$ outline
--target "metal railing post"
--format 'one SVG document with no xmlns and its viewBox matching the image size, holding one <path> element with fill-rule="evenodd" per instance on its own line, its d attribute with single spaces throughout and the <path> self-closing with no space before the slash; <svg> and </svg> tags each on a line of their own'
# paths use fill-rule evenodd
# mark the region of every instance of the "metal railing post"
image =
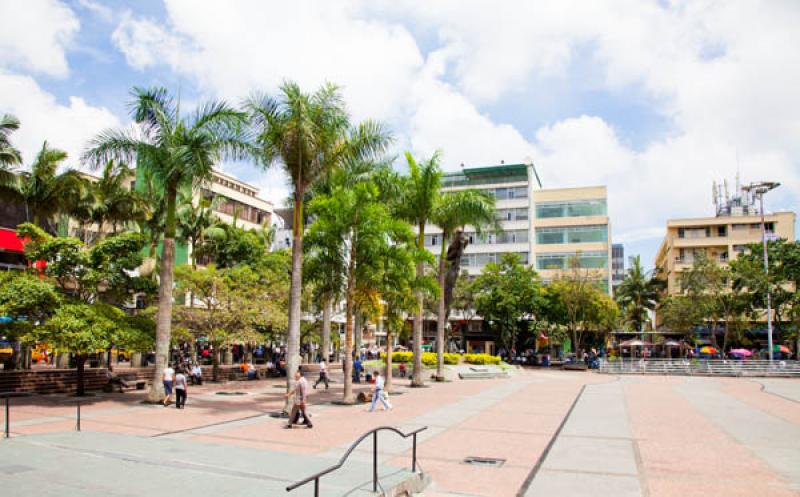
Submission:
<svg viewBox="0 0 800 497">
<path fill-rule="evenodd" d="M 414 433 L 413 438 L 412 459 L 412 473 L 416 473 L 417 459 L 417 435 L 418 434 Z"/>
<path fill-rule="evenodd" d="M 79 400 L 76 405 L 77 405 L 77 421 L 76 428 L 79 433 L 81 430 L 81 405 Z"/>
<path fill-rule="evenodd" d="M 373 434 L 373 486 L 372 491 L 377 492 L 378 471 L 377 467 L 377 457 L 378 433 L 376 430 Z"/>
<path fill-rule="evenodd" d="M 10 411 L 9 404 L 10 398 L 6 396 L 5 401 L 5 438 L 10 438 Z"/>
<path fill-rule="evenodd" d="M 314 487 L 314 495 L 315 497 L 319 497 L 319 479 L 318 476 L 315 480 Z"/>
</svg>

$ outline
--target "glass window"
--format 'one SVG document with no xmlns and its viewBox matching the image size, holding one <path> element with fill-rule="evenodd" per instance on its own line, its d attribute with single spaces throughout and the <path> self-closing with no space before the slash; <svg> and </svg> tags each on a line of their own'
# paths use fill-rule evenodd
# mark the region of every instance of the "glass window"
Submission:
<svg viewBox="0 0 800 497">
<path fill-rule="evenodd" d="M 543 202 L 536 205 L 537 218 L 570 217 L 578 217 L 607 215 L 607 205 L 606 200 L 602 199 L 596 200 L 565 201 L 561 202 Z"/>
<path fill-rule="evenodd" d="M 564 227 L 545 227 L 536 229 L 536 243 L 541 244 L 581 243 L 602 242 L 607 242 L 608 238 L 608 229 L 606 225 L 585 225 L 587 226 Z"/>
<path fill-rule="evenodd" d="M 558 253 L 549 253 L 537 254 L 537 269 L 543 270 L 548 269 L 567 269 L 576 263 L 578 268 L 597 269 L 603 269 L 608 267 L 608 254 L 604 251 L 586 251 L 588 252 Z"/>
</svg>

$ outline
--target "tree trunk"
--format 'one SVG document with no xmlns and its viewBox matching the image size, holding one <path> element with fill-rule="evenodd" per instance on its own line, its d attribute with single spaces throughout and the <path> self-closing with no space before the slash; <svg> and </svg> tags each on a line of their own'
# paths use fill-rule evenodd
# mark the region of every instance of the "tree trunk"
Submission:
<svg viewBox="0 0 800 497">
<path fill-rule="evenodd" d="M 321 358 L 328 363 L 330 355 L 330 342 L 331 324 L 333 305 L 333 298 L 327 297 L 323 305 L 323 321 L 321 343 L 322 341 L 321 350 Z"/>
<path fill-rule="evenodd" d="M 354 325 L 353 321 L 354 307 L 354 297 L 355 283 L 354 279 L 355 263 L 355 251 L 351 249 L 350 262 L 348 270 L 348 275 L 346 299 L 346 321 L 345 344 L 345 349 L 343 370 L 344 376 L 344 384 L 343 403 L 354 403 L 352 388 L 353 357 L 354 335 Z"/>
<path fill-rule="evenodd" d="M 85 396 L 85 379 L 84 375 L 85 369 L 85 363 L 87 358 L 87 354 L 77 354 L 76 358 L 77 374 L 77 387 L 76 396 Z"/>
<path fill-rule="evenodd" d="M 304 192 L 302 188 L 298 187 L 295 192 L 294 199 L 294 206 L 292 260 L 288 337 L 286 362 L 287 366 L 287 393 L 294 388 L 294 375 L 300 365 L 299 349 L 301 312 L 302 272 L 303 228 L 303 198 Z M 291 399 L 287 398 L 284 405 L 284 412 L 289 413 Z"/>
<path fill-rule="evenodd" d="M 438 381 L 443 381 L 444 353 L 445 333 L 446 324 L 445 287 L 446 251 L 445 253 L 447 235 L 443 233 L 442 237 L 441 252 L 439 260 L 439 271 L 438 280 L 440 291 L 438 302 L 437 331 L 437 370 L 436 375 Z"/>
<path fill-rule="evenodd" d="M 392 367 L 392 355 L 393 343 L 392 345 L 393 338 L 391 328 L 388 324 L 388 320 L 387 318 L 386 335 L 386 347 L 385 370 L 385 382 L 384 387 L 387 392 L 391 392 L 393 374 Z"/>
<path fill-rule="evenodd" d="M 420 387 L 424 386 L 422 366 L 423 312 L 423 292 L 417 288 L 416 292 L 416 312 L 413 325 L 413 369 L 411 387 Z M 418 228 L 418 248 L 420 251 L 425 250 L 424 243 L 424 223 L 420 223 Z M 424 262 L 418 261 L 416 269 L 416 276 L 419 281 L 424 277 Z"/>
<path fill-rule="evenodd" d="M 213 343 L 212 366 L 212 380 L 215 382 L 219 381 L 220 371 L 220 355 L 221 351 L 218 343 Z"/>
<path fill-rule="evenodd" d="M 164 370 L 169 362 L 171 331 L 173 280 L 173 274 L 175 259 L 176 200 L 177 190 L 173 186 L 167 188 L 167 205 L 165 230 L 162 245 L 162 250 L 160 274 L 155 353 L 155 375 L 156 381 L 152 382 L 147 401 L 154 403 L 160 403 L 164 397 L 164 391 L 162 382 L 157 380 L 160 372 Z"/>
</svg>

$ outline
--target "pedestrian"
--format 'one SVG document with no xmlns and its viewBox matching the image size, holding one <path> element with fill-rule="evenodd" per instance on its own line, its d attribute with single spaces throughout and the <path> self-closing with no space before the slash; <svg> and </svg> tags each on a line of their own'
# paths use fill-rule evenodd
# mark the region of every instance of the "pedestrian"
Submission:
<svg viewBox="0 0 800 497">
<path fill-rule="evenodd" d="M 191 370 L 191 379 L 193 385 L 202 385 L 202 370 L 198 363 L 195 362 Z"/>
<path fill-rule="evenodd" d="M 392 407 L 385 396 L 384 387 L 384 380 L 380 375 L 380 371 L 374 371 L 373 375 L 375 380 L 372 392 L 372 399 L 371 406 L 369 412 L 374 412 L 377 401 L 380 400 L 383 405 L 384 410 L 390 410 Z"/>
<path fill-rule="evenodd" d="M 324 359 L 321 359 L 319 362 L 320 371 L 319 369 L 319 377 L 313 386 L 315 390 L 317 386 L 322 381 L 325 385 L 325 389 L 328 390 L 329 388 L 329 383 L 327 375 L 326 363 Z"/>
<path fill-rule="evenodd" d="M 407 368 L 405 363 L 401 362 L 398 367 L 399 370 L 399 374 L 401 378 L 405 378 L 407 373 Z"/>
<path fill-rule="evenodd" d="M 162 376 L 162 380 L 164 388 L 165 396 L 162 403 L 166 408 L 170 401 L 172 393 L 174 381 L 175 371 L 169 364 L 163 371 Z"/>
<path fill-rule="evenodd" d="M 295 372 L 295 383 L 294 388 L 285 394 L 286 399 L 294 394 L 294 402 L 286 429 L 291 429 L 294 424 L 298 424 L 301 413 L 304 420 L 303 424 L 309 428 L 313 428 L 307 409 L 307 391 L 308 383 L 299 370 Z"/>
<path fill-rule="evenodd" d="M 353 366 L 353 383 L 361 383 L 361 376 L 362 364 L 360 358 L 356 356 Z"/>
<path fill-rule="evenodd" d="M 174 384 L 176 400 L 176 409 L 183 409 L 185 405 L 187 397 L 188 390 L 187 385 L 187 379 L 184 368 L 179 368 L 175 376 L 175 384 Z"/>
</svg>

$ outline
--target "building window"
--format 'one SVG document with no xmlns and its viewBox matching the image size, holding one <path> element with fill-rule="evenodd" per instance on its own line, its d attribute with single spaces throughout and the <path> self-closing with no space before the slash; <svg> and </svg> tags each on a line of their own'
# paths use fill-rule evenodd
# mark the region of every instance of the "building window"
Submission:
<svg viewBox="0 0 800 497">
<path fill-rule="evenodd" d="M 537 244 L 556 244 L 579 243 L 608 242 L 608 229 L 606 225 L 587 225 L 585 226 L 563 227 L 546 227 L 536 228 L 536 240 Z"/>
<path fill-rule="evenodd" d="M 717 229 L 717 236 L 720 237 L 726 237 L 727 235 L 727 226 L 718 226 Z"/>
<path fill-rule="evenodd" d="M 568 269 L 572 267 L 596 269 L 604 269 L 608 267 L 608 254 L 604 251 L 589 251 L 583 252 L 564 253 L 566 252 L 537 254 L 536 259 L 536 269 L 541 270 L 559 270 Z"/>
<path fill-rule="evenodd" d="M 567 201 L 537 203 L 536 208 L 536 214 L 538 218 L 578 217 L 595 216 L 607 215 L 607 205 L 606 200 L 602 199 L 597 200 Z"/>
</svg>

